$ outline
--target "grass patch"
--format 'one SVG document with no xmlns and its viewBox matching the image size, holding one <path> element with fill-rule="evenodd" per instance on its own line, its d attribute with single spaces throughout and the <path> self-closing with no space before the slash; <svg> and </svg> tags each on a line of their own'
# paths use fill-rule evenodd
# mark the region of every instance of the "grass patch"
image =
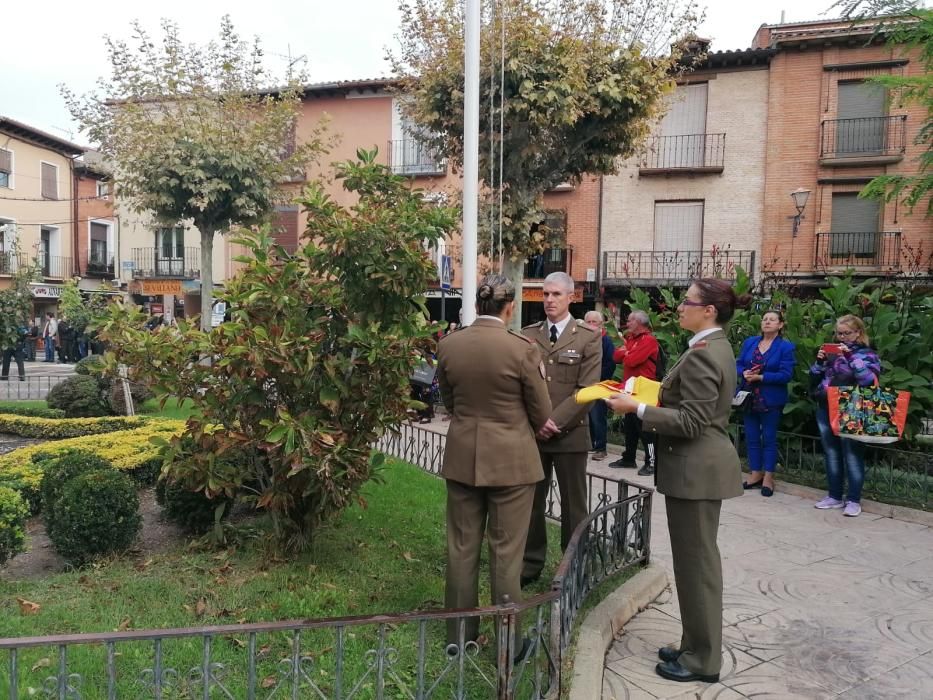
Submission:
<svg viewBox="0 0 933 700">
<path fill-rule="evenodd" d="M 56 575 L 41 580 L 16 582 L 0 581 L 0 637 L 134 629 L 178 627 L 399 612 L 442 608 L 446 551 L 444 482 L 409 465 L 391 461 L 383 472 L 385 484 L 368 483 L 363 490 L 360 502 L 319 533 L 312 553 L 286 561 L 265 561 L 256 540 L 222 552 L 193 550 L 182 545 L 144 561 L 125 558 L 100 564 L 92 569 Z M 313 677 L 328 698 L 333 694 L 337 638 L 333 629 L 301 634 L 301 649 L 314 657 Z M 416 625 L 400 624 L 385 627 L 385 643 L 398 651 L 397 676 L 389 685 L 414 688 L 419 629 Z M 366 651 L 379 646 L 376 626 L 345 629 L 344 694 L 367 672 Z M 138 680 L 141 669 L 152 665 L 152 643 L 119 644 L 120 697 L 138 697 L 146 693 Z M 233 697 L 243 697 L 247 635 L 232 635 L 214 641 L 211 660 L 227 665 Z M 84 675 L 84 697 L 101 697 L 94 688 L 105 687 L 106 650 L 99 647 L 69 649 L 69 672 Z M 57 651 L 51 647 L 20 652 L 20 689 L 37 688 L 57 665 Z M 270 688 L 275 682 L 277 664 L 291 654 L 292 635 L 272 634 L 257 637 L 261 658 L 258 678 Z M 202 639 L 164 641 L 164 665 L 186 672 L 200 664 Z M 443 652 L 444 626 L 441 622 L 426 626 L 426 678 L 434 680 L 447 663 Z M 480 671 L 494 681 L 494 651 L 487 646 L 466 670 L 471 697 L 486 698 L 494 695 L 477 675 Z M 553 573 L 559 559 L 559 529 L 550 526 L 551 543 L 546 574 Z M 0 658 L 0 696 L 8 692 L 8 665 Z M 481 603 L 489 602 L 485 557 L 480 577 Z M 34 614 L 23 615 L 17 597 L 40 605 Z M 441 680 L 441 687 L 456 688 L 456 675 Z M 528 594 L 547 590 L 548 582 L 542 579 Z M 192 687 L 169 696 L 182 697 L 201 692 Z M 482 632 L 493 640 L 491 624 L 486 623 Z M 374 697 L 374 687 L 358 696 Z M 372 681 L 372 676 L 362 681 L 364 690 Z"/>
<path fill-rule="evenodd" d="M 164 407 L 160 409 L 158 399 L 148 399 L 137 409 L 138 413 L 148 415 L 177 420 L 186 420 L 195 411 L 193 402 L 189 399 L 184 399 L 180 400 L 172 398 L 167 401 Z"/>
<path fill-rule="evenodd" d="M 0 401 L 0 413 L 14 411 L 18 408 L 29 408 L 44 409 L 48 408 L 47 404 L 45 400 L 12 400 L 8 401 Z"/>
</svg>

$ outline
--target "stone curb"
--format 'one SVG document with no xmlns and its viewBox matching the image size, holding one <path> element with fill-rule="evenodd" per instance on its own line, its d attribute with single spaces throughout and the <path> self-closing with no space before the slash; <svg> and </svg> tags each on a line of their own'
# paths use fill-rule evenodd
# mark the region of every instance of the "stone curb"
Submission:
<svg viewBox="0 0 933 700">
<path fill-rule="evenodd" d="M 644 609 L 669 585 L 665 569 L 657 565 L 649 565 L 609 595 L 587 614 L 581 625 L 576 644 L 573 672 L 570 684 L 569 700 L 594 700 L 601 697 L 606 654 L 613 642 L 616 635 L 631 618 Z"/>
<path fill-rule="evenodd" d="M 863 499 L 861 505 L 863 512 L 903 521 L 914 523 L 926 526 L 933 527 L 933 512 L 924 511 L 903 506 L 894 505 Z M 825 489 L 818 489 L 793 483 L 781 481 L 777 479 L 775 493 L 783 493 L 803 498 L 811 498 L 814 502 L 822 498 L 826 495 Z"/>
</svg>

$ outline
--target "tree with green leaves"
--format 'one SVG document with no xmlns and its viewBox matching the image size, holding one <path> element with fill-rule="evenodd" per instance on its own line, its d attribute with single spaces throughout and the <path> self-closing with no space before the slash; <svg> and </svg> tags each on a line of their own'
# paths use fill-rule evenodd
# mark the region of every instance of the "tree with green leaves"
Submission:
<svg viewBox="0 0 933 700">
<path fill-rule="evenodd" d="M 901 201 L 911 213 L 926 201 L 925 218 L 933 217 L 933 10 L 924 8 L 913 0 L 841 0 L 831 7 L 841 9 L 845 18 L 859 20 L 878 18 L 877 32 L 883 32 L 889 45 L 905 54 L 917 49 L 923 72 L 910 76 L 892 74 L 873 77 L 872 81 L 892 91 L 892 99 L 902 104 L 914 104 L 927 112 L 915 139 L 915 143 L 925 149 L 919 155 L 917 172 L 913 174 L 886 174 L 874 178 L 862 191 L 861 196 L 866 198 Z"/>
<path fill-rule="evenodd" d="M 280 80 L 264 67 L 260 41 L 246 42 L 236 33 L 228 16 L 222 20 L 218 39 L 200 47 L 183 43 L 177 24 L 163 20 L 161 41 L 157 42 L 136 22 L 131 42 L 104 37 L 113 73 L 109 80 L 98 80 L 98 90 L 79 97 L 63 85 L 61 89 L 72 115 L 112 165 L 117 197 L 135 211 L 150 212 L 157 221 L 173 226 L 189 220 L 201 234 L 201 327 L 210 327 L 213 292 L 212 252 L 215 234 L 270 221 L 277 203 L 288 197 L 281 184 L 303 178 L 306 165 L 323 149 L 318 129 L 307 142 L 295 143 L 295 127 L 303 94 L 299 77 L 289 75 Z"/>
<path fill-rule="evenodd" d="M 246 267 L 227 284 L 221 296 L 231 310 L 231 319 L 205 332 L 180 320 L 177 327 L 143 331 L 144 315 L 115 304 L 100 333 L 110 343 L 109 368 L 119 361 L 137 369 L 161 398 L 189 399 L 196 409 L 182 436 L 172 442 L 163 475 L 193 492 L 242 498 L 270 515 L 276 542 L 285 551 L 308 548 L 318 527 L 350 504 L 381 464 L 382 456 L 372 450 L 373 443 L 404 420 L 409 404 L 409 378 L 422 353 L 428 350 L 437 327 L 428 322 L 423 291 L 437 272 L 423 246 L 447 236 L 457 223 L 456 211 L 424 202 L 421 191 L 411 191 L 407 181 L 376 162 L 376 151 L 360 151 L 356 161 L 340 164 L 336 177 L 358 200 L 351 208 L 335 204 L 319 181 L 308 186 L 300 200 L 309 217 L 304 243 L 293 255 L 273 247 L 266 233 L 246 233 L 236 241 L 252 252 L 239 260 Z M 192 356 L 217 358 L 211 365 L 189 361 Z"/>
<path fill-rule="evenodd" d="M 521 289 L 524 259 L 556 243 L 543 224 L 542 196 L 563 182 L 579 183 L 584 174 L 612 174 L 620 160 L 635 154 L 664 108 L 664 97 L 673 90 L 675 77 L 687 68 L 683 59 L 687 45 L 674 39 L 689 37 L 700 19 L 693 0 L 501 0 L 489 3 L 482 20 L 480 95 L 480 173 L 485 179 L 486 214 L 480 216 L 481 226 L 491 218 L 496 228 L 501 215 L 502 226 L 493 236 L 488 229 L 479 237 L 482 251 L 502 261 L 504 271 Z M 464 113 L 463 20 L 462 0 L 401 0 L 400 46 L 391 58 L 400 86 L 402 111 L 418 126 L 417 138 L 462 166 Z"/>
<path fill-rule="evenodd" d="M 0 291 L 0 350 L 16 346 L 23 338 L 22 328 L 29 328 L 33 307 L 33 298 L 29 283 L 39 279 L 39 269 L 34 259 L 30 264 L 19 264 L 13 272 L 10 286 Z M 15 244 L 9 254 L 11 260 L 21 260 L 25 257 L 20 255 L 19 245 Z"/>
</svg>

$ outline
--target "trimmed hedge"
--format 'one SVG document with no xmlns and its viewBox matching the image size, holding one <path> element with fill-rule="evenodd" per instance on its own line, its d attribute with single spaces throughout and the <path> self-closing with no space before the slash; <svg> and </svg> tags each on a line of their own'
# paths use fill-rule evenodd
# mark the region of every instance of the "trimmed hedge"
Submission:
<svg viewBox="0 0 933 700">
<path fill-rule="evenodd" d="M 63 453 L 56 454 L 45 452 L 36 453 L 33 457 L 33 463 L 40 466 L 44 470 L 40 485 L 42 511 L 47 519 L 51 516 L 55 503 L 60 497 L 65 484 L 78 475 L 91 471 L 112 469 L 112 464 L 88 450 L 68 450 Z"/>
<path fill-rule="evenodd" d="M 58 553 L 71 564 L 79 566 L 103 555 L 123 552 L 132 545 L 141 527 L 142 519 L 139 513 L 139 502 L 135 484 L 127 475 L 110 469 L 93 469 L 73 477 L 63 485 L 50 513 L 46 514 L 47 529 L 50 539 Z"/>
<path fill-rule="evenodd" d="M 59 454 L 72 449 L 85 449 L 112 463 L 115 469 L 128 473 L 138 481 L 150 482 L 157 476 L 162 460 L 159 447 L 149 440 L 154 437 L 169 438 L 174 434 L 182 434 L 185 422 L 174 420 L 148 419 L 140 428 L 68 439 L 20 448 L 0 457 L 0 486 L 7 486 L 20 492 L 35 514 L 40 510 L 40 496 L 39 491 L 43 473 L 42 458 L 38 464 L 32 460 L 37 453 Z"/>
<path fill-rule="evenodd" d="M 76 375 L 67 378 L 51 388 L 47 395 L 46 400 L 50 407 L 64 410 L 68 417 L 85 417 L 106 416 L 112 413 L 97 379 L 86 375 Z"/>
<path fill-rule="evenodd" d="M 20 494 L 11 488 L 0 487 L 0 566 L 18 553 L 25 551 L 25 524 L 29 514 L 27 506 Z"/>
<path fill-rule="evenodd" d="M 107 433 L 122 430 L 128 430 L 142 427 L 146 421 L 146 418 L 121 416 L 89 418 L 46 418 L 23 416 L 0 413 L 0 433 L 14 434 L 23 437 L 55 440 Z"/>
<path fill-rule="evenodd" d="M 64 418 L 66 413 L 63 410 L 57 409 L 27 406 L 20 406 L 13 402 L 4 402 L 0 404 L 0 414 L 14 415 L 53 419 Z"/>
</svg>

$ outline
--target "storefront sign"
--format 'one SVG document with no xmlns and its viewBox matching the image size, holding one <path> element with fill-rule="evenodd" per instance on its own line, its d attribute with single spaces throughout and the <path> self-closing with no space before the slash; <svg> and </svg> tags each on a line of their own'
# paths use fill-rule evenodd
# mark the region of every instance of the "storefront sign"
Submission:
<svg viewBox="0 0 933 700">
<path fill-rule="evenodd" d="M 543 288 L 537 287 L 525 287 L 522 291 L 522 298 L 523 302 L 543 302 Z M 583 289 L 581 285 L 575 288 L 571 301 L 573 303 L 579 303 L 583 301 Z"/>
<path fill-rule="evenodd" d="M 142 294 L 149 295 L 175 295 L 177 296 L 182 294 L 182 286 L 180 280 L 141 280 Z"/>
<path fill-rule="evenodd" d="M 56 299 L 60 298 L 63 290 L 63 287 L 59 285 L 48 285 L 30 284 L 30 288 L 32 292 L 32 296 L 35 298 Z"/>
<path fill-rule="evenodd" d="M 164 305 L 161 303 L 150 303 L 149 308 L 151 314 L 164 314 Z"/>
</svg>

